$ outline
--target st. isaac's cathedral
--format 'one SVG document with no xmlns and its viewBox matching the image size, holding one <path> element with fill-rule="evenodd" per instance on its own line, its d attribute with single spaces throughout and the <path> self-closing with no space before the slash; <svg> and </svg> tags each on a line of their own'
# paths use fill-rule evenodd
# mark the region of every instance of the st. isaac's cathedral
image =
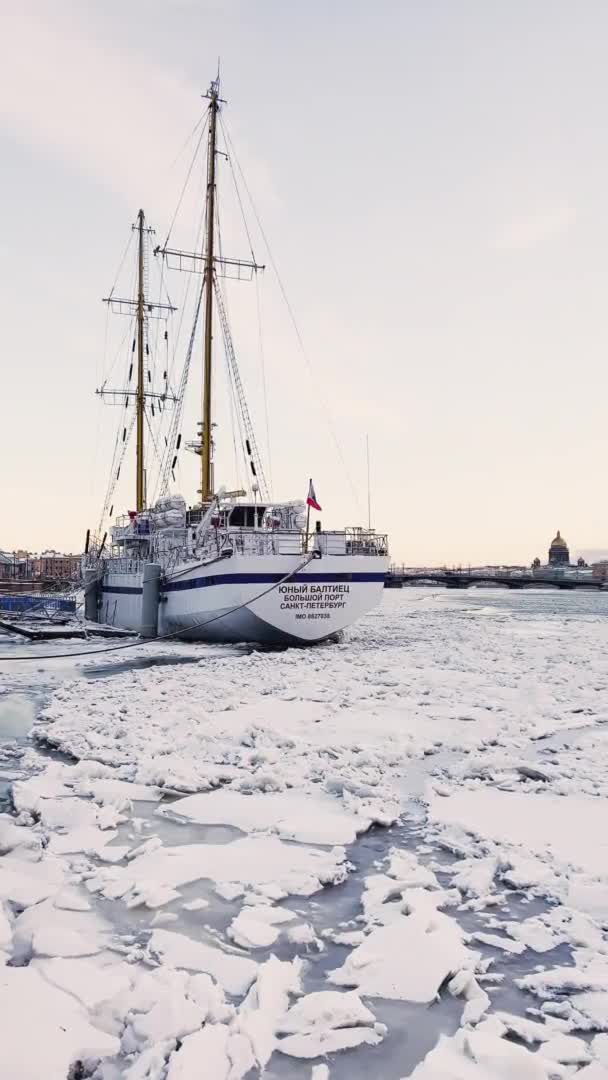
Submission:
<svg viewBox="0 0 608 1080">
<path fill-rule="evenodd" d="M 558 529 L 557 534 L 551 542 L 548 554 L 548 562 L 542 566 L 539 557 L 535 558 L 532 564 L 532 568 L 535 573 L 542 576 L 544 572 L 551 569 L 558 572 L 564 571 L 570 568 L 575 568 L 577 572 L 588 569 L 587 564 L 582 556 L 578 558 L 575 565 L 570 562 L 570 553 L 567 543 Z"/>
<path fill-rule="evenodd" d="M 549 566 L 566 566 L 570 564 L 570 556 L 568 547 L 566 542 L 558 530 L 556 537 L 552 541 L 549 549 L 548 562 Z"/>
</svg>

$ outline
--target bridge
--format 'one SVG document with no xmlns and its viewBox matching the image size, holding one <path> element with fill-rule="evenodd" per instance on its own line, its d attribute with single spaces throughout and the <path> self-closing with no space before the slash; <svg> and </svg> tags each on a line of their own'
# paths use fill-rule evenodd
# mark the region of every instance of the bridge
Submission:
<svg viewBox="0 0 608 1080">
<path fill-rule="evenodd" d="M 462 589 L 480 585 L 505 587 L 509 589 L 544 588 L 555 588 L 563 590 L 608 588 L 608 584 L 601 579 L 577 571 L 567 574 L 547 568 L 537 571 L 472 569 L 466 570 L 430 569 L 414 569 L 392 566 L 386 574 L 385 588 L 399 588 L 416 585 L 428 586 L 437 585 L 449 588 Z"/>
</svg>

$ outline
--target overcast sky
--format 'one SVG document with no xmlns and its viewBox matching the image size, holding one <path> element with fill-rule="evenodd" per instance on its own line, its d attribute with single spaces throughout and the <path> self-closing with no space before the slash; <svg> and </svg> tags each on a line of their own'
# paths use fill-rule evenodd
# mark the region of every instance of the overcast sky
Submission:
<svg viewBox="0 0 608 1080">
<path fill-rule="evenodd" d="M 373 525 L 389 532 L 394 559 L 412 564 L 514 562 L 543 557 L 558 527 L 574 551 L 608 546 L 605 469 L 608 440 L 608 155 L 606 131 L 608 7 L 604 2 L 553 0 L 377 0 L 376 4 L 343 0 L 165 0 L 21 2 L 2 0 L 1 183 L 2 345 L 0 547 L 80 549 L 87 526 L 96 525 L 105 491 L 116 414 L 93 394 L 105 370 L 106 295 L 140 204 L 163 238 L 188 164 L 183 148 L 204 107 L 200 99 L 221 59 L 226 116 L 307 349 L 304 358 L 269 275 L 263 302 L 274 495 L 302 497 L 312 474 L 328 526 L 366 522 L 365 435 L 371 448 Z M 262 446 L 266 443 L 255 323 L 242 318 L 235 336 Z M 116 511 L 132 507 L 133 467 L 127 463 Z M 189 502 L 195 499 L 196 472 L 185 463 L 179 475 Z M 230 456 L 218 453 L 219 480 L 231 487 Z M 218 444 L 233 440 L 220 422 Z"/>
</svg>

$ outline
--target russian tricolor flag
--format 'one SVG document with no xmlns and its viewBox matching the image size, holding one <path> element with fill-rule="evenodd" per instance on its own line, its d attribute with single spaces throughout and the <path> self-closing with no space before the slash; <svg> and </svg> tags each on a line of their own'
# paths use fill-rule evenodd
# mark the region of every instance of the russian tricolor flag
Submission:
<svg viewBox="0 0 608 1080">
<path fill-rule="evenodd" d="M 307 506 L 312 507 L 314 510 L 319 511 L 322 509 L 317 500 L 315 491 L 312 479 L 309 479 L 309 486 L 308 495 L 306 501 Z"/>
</svg>

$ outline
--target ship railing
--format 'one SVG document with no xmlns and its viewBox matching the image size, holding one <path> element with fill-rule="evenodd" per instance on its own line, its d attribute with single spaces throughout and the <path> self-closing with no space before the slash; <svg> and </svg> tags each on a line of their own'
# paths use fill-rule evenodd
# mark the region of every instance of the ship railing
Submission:
<svg viewBox="0 0 608 1080">
<path fill-rule="evenodd" d="M 142 537 L 148 537 L 150 534 L 150 521 L 149 517 L 140 516 L 133 520 L 126 516 L 119 517 L 112 529 L 112 537 L 114 542 L 125 539 L 132 539 L 136 540 Z"/>
<path fill-rule="evenodd" d="M 192 556 L 188 555 L 185 543 L 185 539 L 179 543 L 172 545 L 155 546 L 152 554 L 153 560 L 161 564 L 165 573 L 172 572 L 183 563 L 185 559 Z"/>
<path fill-rule="evenodd" d="M 143 571 L 144 567 L 151 559 L 144 559 L 127 557 L 123 556 L 113 556 L 108 558 L 96 559 L 92 565 L 96 566 L 99 570 L 100 575 L 104 573 L 116 573 L 120 574 L 135 573 L 139 573 Z"/>
<path fill-rule="evenodd" d="M 273 556 L 288 555 L 302 555 L 317 550 L 323 555 L 358 557 L 385 557 L 388 553 L 387 535 L 360 529 L 350 529 L 307 533 L 294 530 L 243 529 L 213 530 L 207 534 L 204 550 L 207 555 L 226 555 L 231 551 L 241 555 Z M 165 571 L 170 571 L 183 562 L 186 555 L 185 534 L 171 538 L 172 542 L 154 546 L 146 558 L 118 555 L 100 559 L 89 556 L 85 561 L 85 565 L 94 566 L 102 573 L 140 573 L 149 560 L 161 562 Z M 193 551 L 190 557 L 196 557 Z"/>
<path fill-rule="evenodd" d="M 236 553 L 245 555 L 298 555 L 317 550 L 322 554 L 331 555 L 374 557 L 388 555 L 388 543 L 386 535 L 357 529 L 351 529 L 308 533 L 295 531 L 250 529 L 230 529 L 226 535 L 223 550 L 227 546 L 231 547 Z"/>
<path fill-rule="evenodd" d="M 347 527 L 345 530 L 347 553 L 355 555 L 387 556 L 389 551 L 387 534 L 378 533 L 373 529 L 357 527 Z"/>
</svg>

